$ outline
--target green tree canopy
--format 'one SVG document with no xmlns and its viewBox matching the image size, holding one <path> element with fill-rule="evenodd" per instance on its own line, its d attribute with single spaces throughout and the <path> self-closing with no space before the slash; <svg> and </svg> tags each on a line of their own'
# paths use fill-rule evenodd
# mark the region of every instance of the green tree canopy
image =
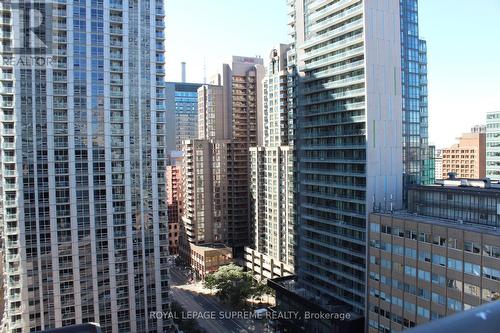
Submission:
<svg viewBox="0 0 500 333">
<path fill-rule="evenodd" d="M 204 287 L 216 290 L 216 294 L 221 300 L 230 304 L 236 307 L 242 305 L 247 298 L 252 297 L 261 297 L 267 289 L 261 284 L 254 280 L 250 272 L 245 272 L 243 268 L 234 264 L 230 264 L 219 267 L 217 271 L 206 276 L 204 283 Z"/>
</svg>

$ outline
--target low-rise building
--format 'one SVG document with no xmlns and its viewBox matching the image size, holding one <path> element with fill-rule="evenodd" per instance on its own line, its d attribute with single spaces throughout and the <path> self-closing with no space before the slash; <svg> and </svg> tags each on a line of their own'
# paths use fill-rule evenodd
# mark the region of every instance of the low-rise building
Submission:
<svg viewBox="0 0 500 333">
<path fill-rule="evenodd" d="M 233 262 L 232 249 L 220 243 L 215 243 L 217 244 L 190 245 L 190 250 L 189 263 L 191 267 L 195 272 L 197 278 L 204 279 L 207 274 L 217 271 L 220 266 Z"/>
<path fill-rule="evenodd" d="M 499 298 L 500 288 L 500 185 L 491 183 L 487 180 L 452 179 L 442 181 L 432 186 L 414 186 L 409 189 L 408 210 L 395 212 L 375 212 L 370 214 L 369 221 L 368 277 L 367 294 L 368 301 L 367 318 L 368 332 L 395 332 L 456 313 Z"/>
</svg>

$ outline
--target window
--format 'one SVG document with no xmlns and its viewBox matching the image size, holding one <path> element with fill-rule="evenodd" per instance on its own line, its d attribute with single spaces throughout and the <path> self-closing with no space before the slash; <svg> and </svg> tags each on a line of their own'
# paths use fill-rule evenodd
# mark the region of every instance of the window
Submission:
<svg viewBox="0 0 500 333">
<path fill-rule="evenodd" d="M 376 232 L 379 233 L 380 231 L 380 224 L 376 223 L 371 223 L 370 225 L 370 229 L 372 232 Z"/>
<path fill-rule="evenodd" d="M 419 297 L 428 300 L 430 300 L 431 296 L 429 295 L 431 295 L 428 289 L 418 288 L 417 295 Z"/>
<path fill-rule="evenodd" d="M 476 276 L 480 276 L 480 270 L 481 272 L 480 265 L 479 265 L 466 262 L 464 264 L 464 269 L 465 273 L 470 274 Z"/>
<path fill-rule="evenodd" d="M 431 256 L 430 252 L 426 251 L 419 251 L 419 259 L 420 261 L 431 262 Z"/>
<path fill-rule="evenodd" d="M 407 266 L 404 267 L 405 274 L 410 276 L 415 277 L 416 275 L 416 268 L 412 267 L 407 265 Z"/>
<path fill-rule="evenodd" d="M 448 309 L 450 309 L 454 311 L 462 311 L 462 303 L 459 301 L 452 298 L 448 298 Z"/>
<path fill-rule="evenodd" d="M 431 281 L 434 283 L 439 285 L 443 287 L 445 286 L 446 279 L 445 277 L 435 273 L 432 273 L 431 276 Z"/>
<path fill-rule="evenodd" d="M 484 277 L 495 280 L 500 280 L 500 271 L 492 268 L 487 267 L 483 267 L 483 271 Z"/>
<path fill-rule="evenodd" d="M 423 242 L 430 243 L 430 235 L 426 233 L 422 232 L 419 235 L 419 241 Z"/>
<path fill-rule="evenodd" d="M 446 246 L 446 238 L 439 236 L 434 236 L 433 239 L 433 244 L 441 246 Z"/>
<path fill-rule="evenodd" d="M 419 269 L 418 271 L 418 275 L 419 279 L 427 281 L 429 281 L 431 280 L 431 276 L 430 272 L 423 270 Z"/>
<path fill-rule="evenodd" d="M 480 248 L 479 244 L 473 242 L 467 241 L 465 241 L 464 244 L 464 251 L 470 252 L 472 253 L 479 254 L 480 252 Z"/>
<path fill-rule="evenodd" d="M 457 240 L 454 238 L 449 238 L 448 241 L 448 248 L 458 249 L 457 248 Z"/>
<path fill-rule="evenodd" d="M 418 306 L 417 309 L 417 314 L 422 317 L 426 317 L 424 318 L 430 319 L 430 311 L 428 309 Z"/>
<path fill-rule="evenodd" d="M 433 254 L 432 257 L 432 263 L 438 265 L 445 267 L 446 267 L 446 258 L 443 256 L 435 254 Z"/>
<path fill-rule="evenodd" d="M 415 259 L 417 258 L 417 250 L 415 249 L 409 248 L 405 248 L 405 255 L 410 258 Z"/>
<path fill-rule="evenodd" d="M 432 301 L 435 303 L 439 304 L 444 305 L 446 304 L 446 300 L 444 296 L 440 294 L 434 293 L 433 291 L 432 296 Z"/>
<path fill-rule="evenodd" d="M 463 268 L 462 267 L 462 261 L 460 260 L 449 258 L 448 259 L 448 268 L 456 270 L 461 272 Z"/>
<path fill-rule="evenodd" d="M 410 302 L 405 301 L 404 304 L 404 310 L 408 312 L 412 312 L 414 313 L 416 309 L 416 308 L 415 304 L 414 304 Z"/>
<path fill-rule="evenodd" d="M 393 254 L 396 254 L 402 256 L 404 255 L 404 248 L 402 246 L 398 245 L 393 245 Z"/>
</svg>

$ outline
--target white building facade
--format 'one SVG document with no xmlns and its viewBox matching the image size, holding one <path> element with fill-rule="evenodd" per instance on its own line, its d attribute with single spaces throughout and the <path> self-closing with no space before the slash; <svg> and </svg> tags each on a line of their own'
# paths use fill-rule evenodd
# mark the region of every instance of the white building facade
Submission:
<svg viewBox="0 0 500 333">
<path fill-rule="evenodd" d="M 2 229 L 6 259 L 5 282 L 5 310 L 2 332 L 29 332 L 88 322 L 99 322 L 103 332 L 168 332 L 172 327 L 171 321 L 150 316 L 150 312 L 169 311 L 168 268 L 168 238 L 165 175 L 166 145 L 164 67 L 164 1 L 112 0 L 47 1 L 26 1 L 23 5 L 0 2 L 2 44 L 1 57 L 19 56 L 19 43 L 26 40 L 20 30 L 25 13 L 38 11 L 45 20 L 45 29 L 35 32 L 49 47 L 43 55 L 52 59 L 52 65 L 29 64 L 24 66 L 1 63 L 1 150 L 3 218 Z"/>
</svg>

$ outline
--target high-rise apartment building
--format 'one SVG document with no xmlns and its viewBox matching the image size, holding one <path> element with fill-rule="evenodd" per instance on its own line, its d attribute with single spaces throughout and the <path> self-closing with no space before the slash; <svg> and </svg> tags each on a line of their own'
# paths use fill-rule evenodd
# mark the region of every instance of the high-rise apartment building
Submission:
<svg viewBox="0 0 500 333">
<path fill-rule="evenodd" d="M 485 180 L 451 179 L 441 181 L 433 186 L 414 186 L 410 188 L 408 211 L 387 212 L 377 212 L 370 215 L 368 283 L 368 332 L 395 332 L 453 314 L 500 298 L 500 234 L 498 230 L 500 223 L 497 206 L 500 202 L 500 187 Z"/>
<path fill-rule="evenodd" d="M 166 104 L 167 110 L 166 114 L 167 120 L 167 149 L 169 153 L 172 151 L 180 151 L 184 140 L 196 139 L 198 136 L 198 90 L 201 85 L 196 83 L 174 82 L 166 82 Z"/>
<path fill-rule="evenodd" d="M 471 133 L 486 133 L 486 125 L 474 125 L 471 129 Z"/>
<path fill-rule="evenodd" d="M 231 129 L 230 137 L 231 143 L 227 160 L 228 188 L 228 245 L 232 247 L 236 253 L 243 253 L 243 247 L 249 243 L 251 212 L 249 208 L 250 165 L 249 148 L 262 144 L 262 128 L 263 124 L 262 113 L 262 80 L 265 72 L 262 58 L 240 57 L 233 57 L 232 66 L 224 65 L 223 70 L 223 82 L 226 99 L 225 105 L 230 109 Z"/>
<path fill-rule="evenodd" d="M 458 139 L 458 143 L 442 150 L 442 173 L 439 179 L 446 179 L 451 171 L 459 178 L 469 178 L 474 179 L 485 178 L 486 174 L 486 133 L 475 132 L 473 133 L 465 133 Z"/>
<path fill-rule="evenodd" d="M 181 218 L 183 214 L 183 191 L 182 168 L 183 154 L 180 152 L 173 152 L 170 157 L 171 165 L 166 166 L 166 189 L 168 213 L 168 228 L 169 254 L 179 254 L 179 239 Z"/>
<path fill-rule="evenodd" d="M 438 180 L 443 179 L 443 162 L 442 149 L 437 149 L 435 153 L 435 159 L 434 157 L 435 165 L 435 180 Z"/>
<path fill-rule="evenodd" d="M 199 277 L 203 277 L 209 270 L 216 270 L 219 264 L 227 263 L 231 259 L 226 255 L 232 251 L 227 247 L 228 221 L 227 207 L 228 203 L 228 183 L 227 166 L 228 148 L 229 144 L 227 140 L 185 140 L 183 144 L 184 159 L 182 165 L 183 182 L 182 187 L 183 204 L 179 240 L 179 251 L 181 258 L 195 270 Z M 207 257 L 222 259 L 208 263 Z"/>
<path fill-rule="evenodd" d="M 227 218 L 227 232 L 223 241 L 242 254 L 243 248 L 249 241 L 249 223 L 250 219 L 249 200 L 249 172 L 250 162 L 248 149 L 262 142 L 262 89 L 261 82 L 264 75 L 263 58 L 241 57 L 234 56 L 231 66 L 227 64 L 223 65 L 222 73 L 217 75 L 211 80 L 210 84 L 204 85 L 198 90 L 198 99 L 199 139 L 208 141 L 212 145 L 224 145 L 227 156 L 219 156 L 225 166 L 206 165 L 210 168 L 227 168 L 223 171 L 227 174 L 226 210 L 224 213 Z"/>
<path fill-rule="evenodd" d="M 4 211 L 2 223 L 5 255 L 5 311 L 2 332 L 28 332 L 88 322 L 99 322 L 103 332 L 167 332 L 171 327 L 171 320 L 152 318 L 151 311 L 169 311 L 167 214 L 165 186 L 166 148 L 164 65 L 164 1 L 77 0 L 46 2 L 0 2 L 2 43 L 0 52 L 4 60 L 11 55 L 15 60 L 28 50 L 32 56 L 38 49 L 28 49 L 35 33 L 50 49 L 41 55 L 47 62 L 14 63 L 1 61 L 1 161 L 3 184 L 1 195 Z M 44 16 L 45 24 L 35 31 L 21 28 L 40 15 Z"/>
<path fill-rule="evenodd" d="M 289 53 L 289 63 L 298 67 L 296 139 L 298 180 L 298 210 L 297 283 L 314 302 L 325 307 L 342 302 L 349 305 L 352 311 L 362 314 L 365 308 L 366 242 L 367 215 L 374 206 L 400 206 L 403 192 L 403 147 L 402 72 L 401 10 L 399 2 L 383 2 L 371 0 L 313 1 L 296 0 L 288 2 L 289 6 L 291 32 L 294 42 Z"/>
<path fill-rule="evenodd" d="M 487 177 L 493 180 L 500 180 L 500 111 L 487 112 L 486 127 L 486 177 Z"/>
<path fill-rule="evenodd" d="M 252 240 L 250 245 L 245 248 L 245 255 L 246 265 L 258 279 L 268 279 L 293 274 L 294 270 L 295 243 L 294 194 L 294 170 L 293 147 L 289 147 L 289 124 L 292 120 L 288 111 L 289 72 L 287 65 L 287 53 L 290 45 L 281 44 L 271 50 L 266 76 L 263 81 L 264 105 L 263 117 L 264 121 L 264 146 L 250 147 L 251 177 L 251 205 L 252 213 L 251 228 Z"/>
<path fill-rule="evenodd" d="M 225 100 L 224 95 L 224 88 L 222 84 L 220 75 L 216 75 L 216 77 L 211 84 L 203 84 L 198 90 L 198 139 L 211 140 L 222 140 L 230 138 L 231 128 L 230 109 L 224 104 Z"/>
</svg>

